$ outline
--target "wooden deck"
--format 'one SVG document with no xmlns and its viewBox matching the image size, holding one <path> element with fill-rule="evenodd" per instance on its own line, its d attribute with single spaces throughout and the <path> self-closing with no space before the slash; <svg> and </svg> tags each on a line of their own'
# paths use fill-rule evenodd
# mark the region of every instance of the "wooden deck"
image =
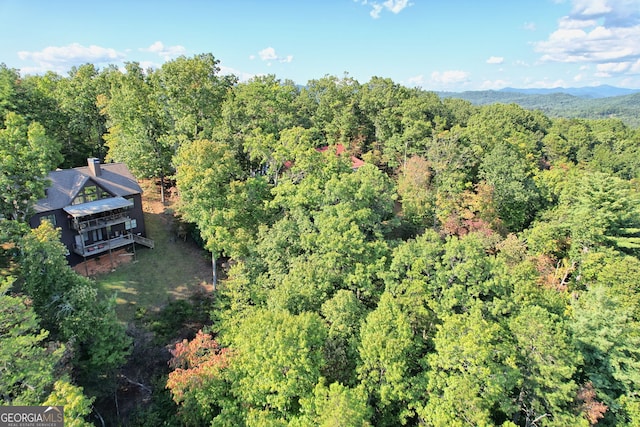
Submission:
<svg viewBox="0 0 640 427">
<path fill-rule="evenodd" d="M 148 247 L 152 249 L 154 248 L 154 242 L 152 239 L 143 237 L 142 236 L 134 235 L 133 237 L 135 242 L 144 246 Z"/>
<path fill-rule="evenodd" d="M 84 257 L 87 257 L 121 248 L 121 247 L 133 244 L 135 240 L 133 236 L 127 235 L 123 235 L 125 236 L 120 236 L 113 239 L 97 242 L 93 244 L 81 247 L 74 245 L 74 252 Z"/>
</svg>

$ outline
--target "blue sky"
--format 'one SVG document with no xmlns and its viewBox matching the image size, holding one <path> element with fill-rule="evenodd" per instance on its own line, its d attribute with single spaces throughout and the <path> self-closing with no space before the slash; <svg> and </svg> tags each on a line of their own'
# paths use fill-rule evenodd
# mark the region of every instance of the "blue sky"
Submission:
<svg viewBox="0 0 640 427">
<path fill-rule="evenodd" d="M 211 52 L 219 60 L 223 73 L 233 73 L 244 81 L 256 75 L 274 74 L 281 80 L 290 79 L 299 84 L 328 75 L 341 77 L 346 73 L 363 84 L 373 76 L 385 77 L 403 85 L 431 90 L 463 91 L 512 87 L 573 87 L 605 84 L 640 89 L 640 0 L 214 0 L 129 0 L 94 1 L 90 0 L 0 0 L 0 61 L 24 74 L 40 73 L 49 70 L 65 75 L 71 66 L 91 62 L 101 68 L 109 64 L 121 65 L 127 61 L 136 61 L 147 67 L 156 67 L 173 58 Z"/>
</svg>

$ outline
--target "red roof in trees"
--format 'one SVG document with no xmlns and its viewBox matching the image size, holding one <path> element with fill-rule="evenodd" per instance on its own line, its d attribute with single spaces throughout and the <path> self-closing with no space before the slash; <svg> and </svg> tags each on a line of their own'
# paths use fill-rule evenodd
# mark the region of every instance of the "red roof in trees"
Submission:
<svg viewBox="0 0 640 427">
<path fill-rule="evenodd" d="M 354 170 L 359 168 L 365 164 L 366 163 L 362 160 L 354 156 L 350 156 L 351 161 L 352 163 L 352 167 Z M 339 144 L 334 145 L 335 149 L 337 155 L 340 155 L 345 152 L 346 149 L 345 149 L 344 145 L 339 143 Z M 317 148 L 316 150 L 320 152 L 325 152 L 331 147 L 329 146 L 325 146 L 323 147 Z"/>
</svg>

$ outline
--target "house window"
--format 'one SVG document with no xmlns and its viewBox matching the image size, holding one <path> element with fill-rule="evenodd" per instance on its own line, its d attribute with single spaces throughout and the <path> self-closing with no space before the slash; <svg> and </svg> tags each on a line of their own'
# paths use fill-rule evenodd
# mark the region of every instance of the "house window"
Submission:
<svg viewBox="0 0 640 427">
<path fill-rule="evenodd" d="M 56 222 L 56 218 L 54 214 L 48 214 L 50 215 L 45 215 L 41 217 L 40 218 L 40 224 L 41 224 L 46 221 L 47 221 L 53 225 L 54 227 L 58 224 Z"/>
<path fill-rule="evenodd" d="M 125 228 L 128 230 L 135 229 L 137 226 L 137 220 L 135 219 L 131 219 L 130 221 L 125 223 Z"/>
<path fill-rule="evenodd" d="M 102 241 L 103 240 L 103 236 L 102 229 L 97 229 L 92 231 L 93 239 L 94 242 Z"/>
<path fill-rule="evenodd" d="M 87 185 L 80 191 L 72 201 L 72 205 L 82 204 L 97 200 L 111 197 L 112 196 L 101 188 L 95 185 Z"/>
</svg>

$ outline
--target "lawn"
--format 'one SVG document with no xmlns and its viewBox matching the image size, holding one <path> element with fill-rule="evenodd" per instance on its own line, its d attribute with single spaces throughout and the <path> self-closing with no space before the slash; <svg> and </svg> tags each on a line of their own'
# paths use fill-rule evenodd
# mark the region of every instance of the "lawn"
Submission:
<svg viewBox="0 0 640 427">
<path fill-rule="evenodd" d="M 143 183 L 144 195 L 145 224 L 148 236 L 154 240 L 155 246 L 153 250 L 136 244 L 135 255 L 131 255 L 131 262 L 120 265 L 114 271 L 96 276 L 96 281 L 102 293 L 108 295 L 116 294 L 118 318 L 124 322 L 133 320 L 137 310 L 156 311 L 171 300 L 187 298 L 196 293 L 211 292 L 211 267 L 208 253 L 197 247 L 193 242 L 177 239 L 172 230 L 173 215 L 170 202 L 165 206 L 160 202 L 155 188 Z"/>
</svg>

